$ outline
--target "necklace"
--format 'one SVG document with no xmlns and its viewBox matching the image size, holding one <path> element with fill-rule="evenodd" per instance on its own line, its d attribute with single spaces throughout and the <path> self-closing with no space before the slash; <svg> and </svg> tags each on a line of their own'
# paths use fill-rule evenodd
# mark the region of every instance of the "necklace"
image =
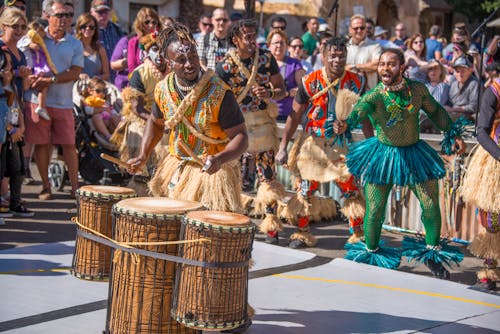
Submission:
<svg viewBox="0 0 500 334">
<path fill-rule="evenodd" d="M 385 95 L 390 101 L 390 103 L 386 108 L 390 115 L 389 119 L 385 125 L 389 127 L 400 121 L 403 119 L 402 114 L 403 111 L 406 110 L 411 113 L 416 109 L 412 103 L 412 93 L 410 88 L 406 80 L 403 80 L 402 83 L 406 88 L 408 97 L 408 103 L 404 106 L 396 102 L 396 99 L 390 95 L 388 87 L 384 85 L 384 91 Z M 391 86 L 394 87 L 396 86 Z"/>
<path fill-rule="evenodd" d="M 254 85 L 256 76 L 258 71 L 259 49 L 256 49 L 253 59 L 251 73 L 248 69 L 241 61 L 241 60 L 234 50 L 230 50 L 228 53 L 228 56 L 233 59 L 234 63 L 238 66 L 238 68 L 241 72 L 247 79 L 246 85 L 242 91 L 237 95 L 237 99 L 238 103 L 241 103 L 248 93 L 251 87 Z"/>
<path fill-rule="evenodd" d="M 193 90 L 193 89 L 196 85 L 201 73 L 199 73 L 198 76 L 197 80 L 191 85 L 185 86 L 181 84 L 180 83 L 176 75 L 174 74 L 175 83 L 177 87 L 178 88 L 184 92 L 187 92 Z"/>
<path fill-rule="evenodd" d="M 383 84 L 385 90 L 392 91 L 398 91 L 404 88 L 405 84 L 405 80 L 403 78 L 400 83 L 393 85 L 387 86 Z"/>
</svg>

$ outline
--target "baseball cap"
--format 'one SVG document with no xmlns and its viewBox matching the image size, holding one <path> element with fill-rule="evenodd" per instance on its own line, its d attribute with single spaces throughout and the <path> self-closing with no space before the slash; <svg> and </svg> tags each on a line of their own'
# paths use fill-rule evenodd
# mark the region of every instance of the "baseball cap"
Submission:
<svg viewBox="0 0 500 334">
<path fill-rule="evenodd" d="M 462 56 L 462 57 L 457 58 L 453 64 L 453 66 L 454 68 L 459 67 L 471 68 L 472 65 L 470 61 L 467 57 Z"/>
<path fill-rule="evenodd" d="M 388 32 L 387 30 L 380 26 L 377 26 L 375 27 L 374 36 L 378 36 Z"/>
<path fill-rule="evenodd" d="M 91 4 L 91 7 L 96 10 L 99 10 L 106 9 L 110 10 L 112 6 L 112 1 L 110 0 L 93 0 Z"/>
</svg>

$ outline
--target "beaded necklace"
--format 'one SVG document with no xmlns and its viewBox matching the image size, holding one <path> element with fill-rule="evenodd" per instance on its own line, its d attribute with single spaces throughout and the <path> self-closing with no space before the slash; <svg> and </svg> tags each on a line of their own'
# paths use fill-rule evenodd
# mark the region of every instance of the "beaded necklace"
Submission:
<svg viewBox="0 0 500 334">
<path fill-rule="evenodd" d="M 391 100 L 389 105 L 385 104 L 386 108 L 390 115 L 389 119 L 386 124 L 387 128 L 391 126 L 398 122 L 403 120 L 402 113 L 405 109 L 406 110 L 411 113 L 416 109 L 412 103 L 412 93 L 407 81 L 403 79 L 407 91 L 408 99 L 408 103 L 404 106 L 396 102 L 395 98 L 390 96 L 389 91 L 390 91 L 387 86 L 383 85 L 384 89 L 384 93 L 388 100 Z"/>
</svg>

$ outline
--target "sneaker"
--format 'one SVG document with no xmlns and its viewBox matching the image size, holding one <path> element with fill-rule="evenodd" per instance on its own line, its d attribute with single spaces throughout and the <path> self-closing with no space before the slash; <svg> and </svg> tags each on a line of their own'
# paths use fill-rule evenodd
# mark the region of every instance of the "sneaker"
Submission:
<svg viewBox="0 0 500 334">
<path fill-rule="evenodd" d="M 29 210 L 22 204 L 21 204 L 15 208 L 10 210 L 12 213 L 14 217 L 20 217 L 24 218 L 29 217 L 33 217 L 35 213 L 34 212 Z"/>
<path fill-rule="evenodd" d="M 23 185 L 33 185 L 35 182 L 35 180 L 30 176 L 26 176 L 23 180 Z"/>
<path fill-rule="evenodd" d="M 50 200 L 52 197 L 50 188 L 48 189 L 44 189 L 39 193 L 38 198 L 41 200 Z"/>
<path fill-rule="evenodd" d="M 51 119 L 46 109 L 44 108 L 37 107 L 35 111 L 35 113 L 39 115 L 42 118 L 48 121 Z"/>
<path fill-rule="evenodd" d="M 306 245 L 304 241 L 299 239 L 295 239 L 290 241 L 289 246 L 290 248 L 295 249 L 305 248 L 306 246 Z"/>
<path fill-rule="evenodd" d="M 13 217 L 13 215 L 9 208 L 4 206 L 0 206 L 0 218 L 8 218 Z"/>
</svg>

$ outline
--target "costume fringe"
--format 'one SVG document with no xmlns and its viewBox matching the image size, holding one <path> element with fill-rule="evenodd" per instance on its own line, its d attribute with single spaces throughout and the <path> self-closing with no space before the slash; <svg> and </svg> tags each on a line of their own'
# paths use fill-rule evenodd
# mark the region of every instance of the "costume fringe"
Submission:
<svg viewBox="0 0 500 334">
<path fill-rule="evenodd" d="M 256 200 L 264 202 L 266 204 L 271 204 L 276 202 L 280 200 L 287 195 L 284 186 L 280 182 L 275 179 L 268 182 L 261 182 L 259 185 L 256 196 Z"/>
<path fill-rule="evenodd" d="M 337 209 L 337 203 L 333 198 L 329 197 L 318 197 L 319 201 L 319 205 L 320 211 L 319 209 L 320 218 L 323 220 L 330 220 L 335 218 L 338 216 Z"/>
<path fill-rule="evenodd" d="M 310 222 L 321 222 L 322 217 L 321 216 L 320 200 L 318 197 L 314 196 L 310 196 L 309 200 L 310 202 L 310 209 L 309 213 L 310 217 Z"/>
<path fill-rule="evenodd" d="M 356 232 L 352 234 L 351 235 L 347 240 L 346 242 L 349 244 L 355 244 L 361 242 L 362 242 L 364 235 L 363 231 L 361 229 L 361 235 L 357 233 L 359 233 L 360 232 Z"/>
<path fill-rule="evenodd" d="M 344 121 L 348 118 L 352 111 L 355 104 L 356 104 L 360 97 L 359 95 L 348 89 L 340 89 L 337 94 L 335 107 L 336 117 L 339 120 Z M 335 136 L 334 143 L 342 147 L 343 146 L 350 143 L 352 140 L 352 135 L 350 131 L 347 131 L 343 134 Z"/>
<path fill-rule="evenodd" d="M 279 217 L 288 221 L 295 226 L 297 223 L 297 217 L 300 216 L 304 217 L 305 216 L 309 216 L 310 212 L 310 205 L 306 198 L 301 195 L 296 194 L 292 196 L 281 211 Z"/>
<path fill-rule="evenodd" d="M 169 197 L 175 199 L 197 201 L 201 203 L 210 210 L 226 211 L 239 213 L 242 212 L 241 197 L 241 182 L 238 165 L 233 162 L 224 164 L 217 173 L 210 175 L 206 173 L 201 173 L 201 167 L 193 162 L 182 161 L 173 156 L 168 155 L 162 161 L 159 168 L 149 183 L 150 192 L 155 196 Z M 169 187 L 170 182 L 176 183 L 173 188 Z M 173 180 L 174 175 L 177 181 Z M 183 164 L 179 169 L 177 168 Z"/>
<path fill-rule="evenodd" d="M 460 191 L 461 196 L 465 202 L 472 204 L 485 211 L 490 212 L 500 212 L 500 187 L 500 162 L 493 158 L 483 147 L 479 146 L 471 158 L 467 168 Z"/>
<path fill-rule="evenodd" d="M 462 116 L 455 121 L 452 126 L 450 130 L 444 133 L 443 141 L 442 139 L 441 144 L 442 147 L 441 152 L 447 155 L 451 155 L 454 153 L 453 148 L 454 143 L 457 136 L 461 136 L 462 137 L 466 136 L 470 137 L 473 135 L 473 131 L 469 129 L 468 125 L 472 125 L 471 121 Z"/>
<path fill-rule="evenodd" d="M 448 241 L 446 239 L 442 239 L 439 244 L 440 249 L 436 249 L 428 248 L 423 238 L 414 238 L 405 236 L 402 243 L 404 251 L 403 252 L 403 256 L 407 257 L 408 262 L 416 261 L 419 262 L 424 263 L 431 260 L 437 263 L 443 263 L 450 267 L 454 264 L 458 266 L 461 261 L 463 260 L 464 256 L 458 247 L 448 245 Z"/>
<path fill-rule="evenodd" d="M 297 231 L 290 236 L 290 240 L 300 240 L 305 243 L 308 247 L 313 247 L 317 244 L 317 240 L 316 237 L 309 232 L 303 231 Z"/>
<path fill-rule="evenodd" d="M 401 249 L 399 248 L 385 247 L 383 241 L 380 241 L 378 250 L 370 252 L 364 242 L 360 242 L 352 244 L 346 244 L 345 248 L 347 251 L 345 258 L 359 263 L 363 263 L 373 265 L 384 268 L 391 269 L 396 269 L 399 267 L 401 260 Z"/>
<path fill-rule="evenodd" d="M 242 208 L 245 215 L 250 215 L 251 211 L 252 212 L 254 205 L 254 197 L 250 196 L 249 195 L 245 193 L 241 193 L 241 198 Z"/>
<path fill-rule="evenodd" d="M 493 259 L 497 260 L 500 259 L 500 232 L 495 233 L 483 232 L 475 236 L 473 241 L 468 247 L 469 251 L 474 255 L 480 258 L 485 259 Z"/>
<path fill-rule="evenodd" d="M 488 279 L 495 282 L 498 281 L 500 281 L 500 268 L 495 268 L 491 269 L 489 268 L 486 268 L 482 269 L 477 272 L 477 276 L 479 280 L 483 280 Z"/>
<path fill-rule="evenodd" d="M 288 155 L 287 168 L 293 176 L 294 175 L 299 175 L 299 171 L 297 167 L 297 160 L 301 146 L 302 146 L 304 141 L 306 137 L 303 132 L 300 132 L 296 139 L 295 139 Z M 294 182 L 291 183 L 294 184 Z"/>
<path fill-rule="evenodd" d="M 341 208 L 341 212 L 346 218 L 351 219 L 363 218 L 365 214 L 365 203 L 364 199 L 360 196 L 356 196 L 358 197 L 351 198 L 347 198 L 344 200 L 343 207 Z"/>
<path fill-rule="evenodd" d="M 259 230 L 263 233 L 266 234 L 269 232 L 275 232 L 273 231 L 279 232 L 283 230 L 283 226 L 279 218 L 274 214 L 270 214 L 268 213 L 259 226 Z"/>
</svg>

